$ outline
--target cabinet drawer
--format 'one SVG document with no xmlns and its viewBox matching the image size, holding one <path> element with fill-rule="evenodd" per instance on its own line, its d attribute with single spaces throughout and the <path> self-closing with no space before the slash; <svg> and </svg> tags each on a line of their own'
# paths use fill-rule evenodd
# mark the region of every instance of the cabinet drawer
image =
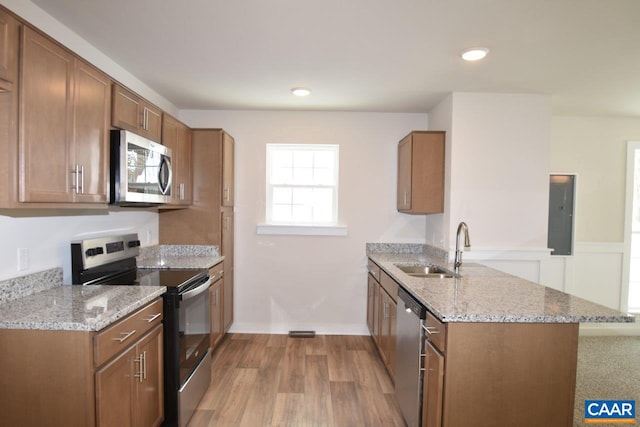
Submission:
<svg viewBox="0 0 640 427">
<path fill-rule="evenodd" d="M 398 288 L 398 284 L 388 275 L 384 271 L 380 271 L 380 283 L 383 289 L 387 292 L 394 302 L 397 302 Z"/>
<path fill-rule="evenodd" d="M 437 349 L 444 353 L 446 349 L 446 324 L 442 322 L 438 319 L 431 313 L 427 310 L 425 324 L 424 328 L 426 337 L 435 345 Z"/>
<path fill-rule="evenodd" d="M 147 332 L 157 325 L 162 323 L 163 315 L 163 307 L 162 299 L 157 299 L 156 301 L 133 313 L 101 331 L 94 337 L 95 353 L 95 366 L 98 367 L 115 355 L 128 347 Z"/>
<path fill-rule="evenodd" d="M 367 266 L 368 271 L 379 283 L 380 281 L 380 267 L 372 261 L 373 260 L 368 259 Z"/>
<path fill-rule="evenodd" d="M 224 269 L 222 261 L 209 269 L 209 275 L 212 283 L 216 282 L 219 279 L 224 276 Z"/>
</svg>

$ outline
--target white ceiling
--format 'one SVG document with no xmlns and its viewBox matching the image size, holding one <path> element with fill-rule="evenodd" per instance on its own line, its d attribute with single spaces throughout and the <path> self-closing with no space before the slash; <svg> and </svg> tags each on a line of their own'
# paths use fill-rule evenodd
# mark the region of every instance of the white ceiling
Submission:
<svg viewBox="0 0 640 427">
<path fill-rule="evenodd" d="M 347 111 L 426 112 L 451 91 L 541 93 L 552 95 L 554 114 L 640 116 L 640 0 L 202 0 L 31 0 L 181 109 L 297 109 Z M 470 46 L 487 46 L 492 52 L 480 63 L 464 63 L 457 54 Z M 298 85 L 313 89 L 308 98 L 294 98 L 289 90 Z"/>
</svg>

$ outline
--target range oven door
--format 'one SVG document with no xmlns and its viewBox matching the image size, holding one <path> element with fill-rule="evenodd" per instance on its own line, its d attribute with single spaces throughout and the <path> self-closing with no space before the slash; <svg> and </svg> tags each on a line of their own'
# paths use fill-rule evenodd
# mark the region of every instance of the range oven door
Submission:
<svg viewBox="0 0 640 427">
<path fill-rule="evenodd" d="M 210 299 L 209 288 L 212 282 L 212 278 L 207 278 L 206 282 L 196 283 L 194 287 L 180 293 L 179 320 L 179 373 L 180 383 L 178 393 L 178 411 L 179 415 L 178 426 L 183 427 L 187 425 L 202 397 L 208 388 L 211 381 L 210 332 Z"/>
<path fill-rule="evenodd" d="M 163 425 L 167 427 L 184 427 L 193 414 L 197 405 L 206 391 L 211 381 L 210 332 L 210 303 L 209 290 L 212 279 L 206 276 L 202 279 L 191 284 L 185 289 L 168 288 L 168 292 L 163 297 L 165 313 L 164 320 L 165 372 L 165 421 Z"/>
<path fill-rule="evenodd" d="M 198 364 L 205 354 L 210 345 L 210 305 L 209 288 L 212 282 L 212 278 L 208 278 L 207 280 L 180 294 L 179 317 L 179 335 L 178 339 L 180 358 L 180 386 L 184 385 L 189 377 L 195 370 Z"/>
</svg>

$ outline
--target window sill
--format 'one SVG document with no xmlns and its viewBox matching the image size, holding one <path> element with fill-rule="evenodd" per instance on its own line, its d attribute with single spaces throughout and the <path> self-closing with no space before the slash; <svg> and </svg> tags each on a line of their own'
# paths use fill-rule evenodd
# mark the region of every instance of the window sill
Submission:
<svg viewBox="0 0 640 427">
<path fill-rule="evenodd" d="M 284 225 L 260 224 L 257 227 L 257 235 L 295 235 L 318 236 L 347 236 L 347 226 L 322 226 L 300 225 Z"/>
</svg>

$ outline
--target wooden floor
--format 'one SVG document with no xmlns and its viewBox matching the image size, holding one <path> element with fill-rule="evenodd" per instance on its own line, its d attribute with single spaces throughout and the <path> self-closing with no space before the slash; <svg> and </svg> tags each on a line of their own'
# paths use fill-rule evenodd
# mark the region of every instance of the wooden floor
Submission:
<svg viewBox="0 0 640 427">
<path fill-rule="evenodd" d="M 393 394 L 393 386 L 369 336 L 317 336 L 313 338 L 290 338 L 284 335 L 228 334 L 213 356 L 212 382 L 190 422 L 188 427 L 213 426 L 233 427 L 238 426 L 333 426 L 337 427 L 366 426 L 405 426 Z"/>
</svg>

